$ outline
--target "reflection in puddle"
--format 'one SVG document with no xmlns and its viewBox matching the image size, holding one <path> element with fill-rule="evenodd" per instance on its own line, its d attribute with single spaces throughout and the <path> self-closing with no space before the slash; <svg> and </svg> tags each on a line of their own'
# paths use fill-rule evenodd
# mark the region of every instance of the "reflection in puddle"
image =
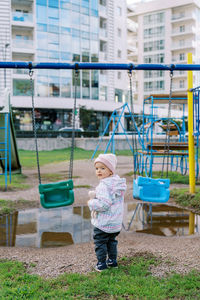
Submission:
<svg viewBox="0 0 200 300">
<path fill-rule="evenodd" d="M 79 243 L 88 242 L 92 240 L 92 231 L 93 231 L 90 219 L 90 212 L 87 206 L 75 207 L 69 206 L 71 207 L 65 207 L 53 209 L 46 209 L 42 208 L 36 209 L 31 209 L 18 212 L 18 217 L 14 227 L 11 224 L 14 220 L 14 215 L 3 216 L 0 220 L 0 246 L 17 246 L 24 247 L 22 246 L 33 247 L 53 247 L 64 246 Z M 5 221 L 4 219 L 13 220 L 12 222 Z M 6 234 L 12 231 L 12 233 Z"/>
<path fill-rule="evenodd" d="M 45 209 L 43 208 L 20 211 L 16 213 L 4 216 L 0 216 L 0 246 L 18 246 L 37 247 L 41 248 L 46 247 L 55 247 L 71 245 L 72 244 L 88 242 L 92 240 L 93 229 L 90 220 L 90 212 L 88 206 L 83 206 L 75 207 L 71 206 L 67 207 L 52 209 Z M 171 206 L 154 204 L 154 205 L 143 203 L 135 203 L 125 203 L 124 223 L 123 223 L 126 230 L 146 233 L 166 236 L 183 235 L 188 235 L 189 229 L 189 213 L 188 211 Z M 200 216 L 196 215 L 195 218 L 195 232 L 199 231 L 198 221 Z"/>
<path fill-rule="evenodd" d="M 126 217 L 124 221 L 124 226 L 126 230 L 140 232 L 157 235 L 168 236 L 180 236 L 189 234 L 189 211 L 184 210 L 176 207 L 163 204 L 158 204 L 136 203 L 127 203 L 125 210 L 127 212 Z M 198 223 L 200 216 L 195 214 L 195 233 L 199 232 L 199 227 Z"/>
<path fill-rule="evenodd" d="M 0 246 L 13 246 L 15 245 L 15 241 L 16 231 L 17 226 L 18 212 L 16 212 L 13 214 L 1 216 L 0 217 Z"/>
<path fill-rule="evenodd" d="M 41 247 L 57 247 L 69 245 L 73 244 L 72 234 L 71 236 L 71 234 L 67 232 L 68 233 L 60 232 L 43 232 L 42 234 L 41 243 Z"/>
</svg>

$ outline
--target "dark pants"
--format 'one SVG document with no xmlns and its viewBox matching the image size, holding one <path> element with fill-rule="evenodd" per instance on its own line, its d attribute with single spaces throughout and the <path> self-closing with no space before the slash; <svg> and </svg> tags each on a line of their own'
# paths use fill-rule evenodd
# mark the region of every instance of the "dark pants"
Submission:
<svg viewBox="0 0 200 300">
<path fill-rule="evenodd" d="M 105 262 L 107 258 L 107 254 L 108 256 L 108 258 L 116 260 L 117 258 L 117 247 L 118 241 L 115 239 L 116 237 L 120 232 L 112 233 L 107 233 L 95 227 L 94 228 L 94 232 L 93 236 L 95 247 L 95 252 L 99 263 L 100 262 Z"/>
</svg>

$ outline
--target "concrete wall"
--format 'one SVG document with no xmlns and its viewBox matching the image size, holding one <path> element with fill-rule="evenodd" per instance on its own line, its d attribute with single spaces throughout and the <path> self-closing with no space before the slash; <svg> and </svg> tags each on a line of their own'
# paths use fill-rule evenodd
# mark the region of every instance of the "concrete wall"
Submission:
<svg viewBox="0 0 200 300">
<path fill-rule="evenodd" d="M 40 151 L 45 150 L 61 149 L 70 147 L 71 145 L 71 139 L 69 138 L 39 138 L 37 139 L 38 143 L 38 148 Z M 75 141 L 75 147 L 81 148 L 87 150 L 95 150 L 98 144 L 99 140 L 99 138 L 76 138 Z M 35 150 L 35 143 L 34 138 L 17 138 L 17 143 L 18 149 L 29 150 Z M 128 143 L 125 138 L 116 138 L 115 141 L 115 149 L 118 150 L 129 150 L 130 148 Z M 106 137 L 102 139 L 102 140 L 99 147 L 99 150 L 105 150 L 107 145 L 109 141 L 109 137 Z M 133 139 L 129 138 L 130 143 L 132 146 L 132 140 Z"/>
</svg>

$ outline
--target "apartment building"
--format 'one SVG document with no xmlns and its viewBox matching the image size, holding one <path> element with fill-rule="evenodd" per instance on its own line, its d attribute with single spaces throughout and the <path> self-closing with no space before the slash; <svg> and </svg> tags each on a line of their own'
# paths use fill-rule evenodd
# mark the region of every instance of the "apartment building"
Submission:
<svg viewBox="0 0 200 300">
<path fill-rule="evenodd" d="M 169 64 L 187 64 L 187 53 L 192 53 L 193 57 L 193 63 L 200 63 L 200 0 L 174 0 L 162 1 L 158 0 L 143 3 L 145 2 L 138 3 L 129 8 L 128 18 L 136 23 L 137 30 L 128 31 L 128 39 L 131 41 L 132 49 L 129 47 L 128 55 L 130 60 L 136 63 Z M 142 104 L 144 97 L 153 94 L 169 94 L 170 86 L 170 76 L 168 71 L 153 71 L 138 71 L 136 79 L 138 103 Z M 174 71 L 173 78 L 173 94 L 187 94 L 187 71 Z M 194 81 L 194 87 L 200 85 L 200 81 L 199 72 L 193 72 Z"/>
<path fill-rule="evenodd" d="M 127 63 L 127 11 L 126 0 L 5 0 L 0 2 L 0 61 L 64 62 L 70 63 L 82 62 Z M 33 73 L 37 129 L 51 130 L 70 125 L 75 86 L 74 72 L 71 70 L 41 69 Z M 126 71 L 94 70 L 83 70 L 79 72 L 77 91 L 77 108 L 83 107 L 94 110 L 95 122 L 98 126 L 90 129 L 102 131 L 113 110 L 119 107 L 123 102 L 127 101 L 128 76 Z M 13 108 L 15 117 L 15 124 L 19 130 L 31 130 L 31 96 L 29 71 L 25 69 L 0 69 L 0 90 L 2 95 L 5 88 L 9 88 L 11 92 L 11 104 Z"/>
</svg>

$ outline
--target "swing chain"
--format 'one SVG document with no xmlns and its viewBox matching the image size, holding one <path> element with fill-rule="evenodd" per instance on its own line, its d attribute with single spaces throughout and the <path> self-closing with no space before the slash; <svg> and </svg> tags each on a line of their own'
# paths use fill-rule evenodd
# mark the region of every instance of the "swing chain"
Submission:
<svg viewBox="0 0 200 300">
<path fill-rule="evenodd" d="M 75 121 L 76 109 L 77 91 L 77 86 L 79 73 L 78 66 L 76 66 L 75 73 L 75 83 L 74 100 L 74 106 L 72 112 L 72 131 L 71 148 L 70 157 L 69 172 L 69 176 L 68 174 L 69 179 L 72 179 L 73 175 L 73 165 L 74 153 L 74 149 L 75 131 Z"/>
<path fill-rule="evenodd" d="M 31 90 L 32 106 L 32 123 L 34 134 L 35 143 L 36 151 L 37 166 L 38 172 L 38 176 L 39 184 L 41 184 L 41 177 L 39 161 L 39 155 L 38 151 L 37 136 L 36 126 L 35 115 L 34 98 L 34 94 L 33 77 L 33 70 L 31 69 L 29 69 L 30 84 Z"/>
<path fill-rule="evenodd" d="M 133 137 L 133 132 L 132 134 L 132 139 L 133 155 L 133 165 L 134 175 L 134 179 L 136 179 L 136 175 L 138 163 L 137 147 L 137 143 L 136 134 L 134 138 Z M 134 121 L 134 116 L 133 101 L 133 97 L 132 93 L 133 95 L 132 86 L 132 70 L 128 70 L 129 81 L 130 89 L 130 96 L 131 112 L 131 120 L 134 126 L 135 119 Z M 135 148 L 136 150 L 136 159 L 135 156 Z M 134 129 L 133 127 L 132 130 Z"/>
<path fill-rule="evenodd" d="M 170 73 L 170 91 L 169 95 L 168 110 L 167 126 L 166 131 L 166 137 L 165 141 L 164 154 L 162 166 L 162 172 L 161 177 L 163 177 L 164 172 L 164 168 L 165 154 L 167 154 L 167 164 L 166 177 L 168 177 L 168 171 L 169 159 L 170 141 L 170 122 L 171 114 L 172 96 L 173 74 L 173 70 L 171 70 Z"/>
</svg>

